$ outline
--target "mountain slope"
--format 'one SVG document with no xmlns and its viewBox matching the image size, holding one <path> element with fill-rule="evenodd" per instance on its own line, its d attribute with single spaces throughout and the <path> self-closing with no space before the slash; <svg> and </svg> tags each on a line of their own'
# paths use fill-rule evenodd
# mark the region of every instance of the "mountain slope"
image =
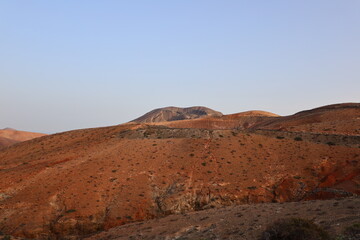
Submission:
<svg viewBox="0 0 360 240">
<path fill-rule="evenodd" d="M 256 125 L 255 129 L 265 129 L 289 131 L 298 131 L 334 134 L 360 135 L 360 103 L 346 103 L 342 104 L 334 104 L 300 112 L 293 115 L 279 118 L 274 118 Z"/>
<path fill-rule="evenodd" d="M 0 137 L 0 149 L 4 147 L 6 147 L 14 144 L 20 142 L 18 141 L 7 138 L 3 137 Z"/>
<path fill-rule="evenodd" d="M 130 123 L 116 126 L 72 131 L 37 138 L 0 150 L 0 227 L 2 232 L 29 238 L 75 238 L 123 224 L 175 214 L 233 205 L 266 202 L 298 201 L 342 197 L 360 194 L 360 135 L 325 134 L 313 132 L 292 132 L 274 129 L 232 128 L 225 119 L 209 118 L 158 123 Z M 211 129 L 201 125 L 201 121 L 216 121 L 220 128 L 216 129 L 210 124 Z M 280 121 L 283 117 L 271 116 L 260 116 L 262 121 Z M 346 110 L 341 124 L 354 120 Z M 171 126 L 166 124 L 181 124 L 186 122 L 191 128 Z M 335 111 L 337 116 L 342 113 L 335 109 L 328 112 L 329 116 Z M 236 117 L 234 121 L 243 121 L 241 117 Z M 358 125 L 354 124 L 352 129 L 357 129 Z"/>
<path fill-rule="evenodd" d="M 23 131 L 19 131 L 14 129 L 9 128 L 5 128 L 0 130 L 0 148 L 2 148 L 10 146 L 16 143 L 29 140 L 35 138 L 43 136 L 47 135 L 46 134 L 36 133 Z"/>
<path fill-rule="evenodd" d="M 26 141 L 35 138 L 43 136 L 47 135 L 46 134 L 30 132 L 25 131 L 21 131 L 9 128 L 5 128 L 0 130 L 0 137 L 2 137 L 10 139 L 17 141 Z"/>
<path fill-rule="evenodd" d="M 126 239 L 149 240 L 182 239 L 203 239 L 214 240 L 218 239 L 237 240 L 251 240 L 259 238 L 268 225 L 273 224 L 276 220 L 293 217 L 305 219 L 312 219 L 326 230 L 333 236 L 340 234 L 348 227 L 357 223 L 360 219 L 360 211 L 354 211 L 354 209 L 360 209 L 360 197 L 356 198 L 351 198 L 327 200 L 307 201 L 300 204 L 295 202 L 289 203 L 267 203 L 227 207 L 219 209 L 213 209 L 184 214 L 171 215 L 164 218 L 129 224 L 113 228 L 108 231 L 100 233 L 85 239 L 90 240 L 128 240 Z M 340 237 L 336 239 L 346 239 Z"/>
<path fill-rule="evenodd" d="M 210 116 L 214 117 L 218 117 L 222 116 L 222 113 L 213 110 L 205 107 L 191 107 L 187 108 L 169 107 L 164 107 L 166 108 L 161 108 L 153 110 L 138 118 L 131 122 L 144 123 L 158 122 L 171 121 L 182 120 L 187 119 L 191 119 L 202 118 Z"/>
</svg>

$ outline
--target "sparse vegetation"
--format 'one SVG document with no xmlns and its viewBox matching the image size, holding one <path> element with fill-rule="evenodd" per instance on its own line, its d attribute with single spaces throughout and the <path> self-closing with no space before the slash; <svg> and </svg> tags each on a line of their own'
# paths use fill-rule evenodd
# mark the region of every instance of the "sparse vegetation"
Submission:
<svg viewBox="0 0 360 240">
<path fill-rule="evenodd" d="M 4 167 L 2 171 L 4 186 L 12 184 L 16 187 L 23 186 L 30 181 L 31 185 L 23 191 L 24 195 L 33 192 L 39 193 L 38 200 L 49 199 L 57 204 L 65 203 L 64 219 L 73 217 L 82 224 L 81 228 L 93 227 L 88 224 L 104 225 L 102 218 L 96 216 L 105 209 L 109 211 L 109 220 L 117 224 L 133 221 L 141 221 L 149 218 L 192 211 L 247 203 L 295 201 L 309 195 L 309 199 L 317 199 L 326 194 L 343 195 L 359 190 L 352 186 L 342 185 L 343 189 L 333 190 L 333 183 L 341 182 L 344 177 L 357 171 L 360 153 L 356 141 L 359 136 L 344 136 L 340 134 L 325 134 L 298 127 L 291 132 L 289 127 L 285 126 L 283 130 L 238 130 L 236 138 L 227 126 L 221 127 L 219 120 L 219 128 L 214 130 L 186 128 L 162 128 L 155 126 L 138 129 L 119 126 L 109 128 L 117 135 L 116 139 L 104 138 L 111 135 L 102 129 L 90 129 L 88 134 L 78 134 L 82 139 L 71 135 L 67 140 L 55 137 L 44 144 L 45 151 L 26 143 L 15 146 L 16 152 L 0 151 L 0 158 Z M 353 222 L 358 203 L 349 201 L 342 204 L 335 202 L 326 207 L 322 207 L 315 203 L 305 209 L 301 209 L 302 201 L 292 210 L 279 210 L 277 218 L 298 216 L 310 218 L 316 217 L 317 223 L 331 227 L 338 221 L 337 214 L 344 214 L 347 218 L 339 226 L 346 226 Z M 258 236 L 274 211 L 266 207 L 268 211 L 265 219 L 254 214 L 246 221 L 250 224 L 242 229 L 234 229 L 234 236 L 238 230 L 248 238 L 248 230 L 251 226 Z M 41 226 L 46 226 L 47 214 L 53 210 L 50 204 L 32 207 L 30 215 L 25 216 L 28 220 L 32 214 L 39 215 L 36 219 Z M 0 193 L 0 200 L 7 201 L 12 209 L 16 209 L 17 203 L 4 193 Z M 90 221 L 82 223 L 84 213 L 94 216 Z M 39 178 L 32 178 L 34 171 L 41 171 L 47 168 Z M 322 182 L 330 187 L 311 191 Z M 5 215 L 0 218 L 2 222 L 11 224 L 12 220 L 6 220 Z M 343 232 L 340 239 L 349 239 Z M 169 188 L 172 184 L 177 184 L 177 188 Z M 144 139 L 142 134 L 147 135 L 150 139 Z M 56 227 L 62 228 L 60 220 Z M 121 204 L 108 205 L 122 201 Z M 154 199 L 155 192 L 159 199 Z M 218 134 L 224 134 L 221 139 Z M 25 228 L 31 229 L 30 225 Z"/>
<path fill-rule="evenodd" d="M 70 209 L 65 212 L 68 213 L 76 212 L 76 210 L 74 209 Z"/>
<path fill-rule="evenodd" d="M 275 222 L 264 231 L 261 236 L 260 240 L 330 240 L 330 236 L 326 231 L 316 224 L 309 220 L 298 218 L 291 218 L 287 219 L 281 219 Z"/>
<path fill-rule="evenodd" d="M 360 239 L 360 222 L 358 222 L 354 224 L 345 228 L 342 234 L 337 236 L 335 240 L 356 240 Z"/>
</svg>

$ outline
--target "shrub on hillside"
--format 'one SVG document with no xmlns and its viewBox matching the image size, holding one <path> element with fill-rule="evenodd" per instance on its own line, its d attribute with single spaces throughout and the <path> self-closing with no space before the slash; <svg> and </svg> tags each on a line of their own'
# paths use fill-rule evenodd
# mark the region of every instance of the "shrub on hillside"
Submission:
<svg viewBox="0 0 360 240">
<path fill-rule="evenodd" d="M 356 240 L 360 239 L 360 222 L 358 223 L 356 223 L 348 227 L 344 230 L 342 235 L 337 236 L 336 240 Z"/>
<path fill-rule="evenodd" d="M 313 222 L 309 220 L 298 218 L 289 218 L 287 219 L 281 219 L 275 222 L 271 225 L 267 227 L 267 228 L 262 234 L 260 240 L 326 240 L 331 239 L 327 232 Z"/>
</svg>

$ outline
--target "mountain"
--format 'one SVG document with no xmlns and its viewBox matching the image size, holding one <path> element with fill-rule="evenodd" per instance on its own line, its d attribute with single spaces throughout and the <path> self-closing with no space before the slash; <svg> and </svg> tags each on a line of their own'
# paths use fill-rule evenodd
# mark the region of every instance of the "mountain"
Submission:
<svg viewBox="0 0 360 240">
<path fill-rule="evenodd" d="M 161 108 L 153 110 L 138 118 L 132 121 L 138 123 L 148 123 L 157 122 L 172 121 L 190 119 L 194 119 L 207 117 L 211 116 L 212 117 L 221 117 L 223 114 L 208 108 L 199 106 L 199 107 L 180 108 L 178 107 L 169 107 Z"/>
<path fill-rule="evenodd" d="M 0 148 L 10 146 L 16 143 L 33 139 L 39 137 L 47 135 L 45 134 L 31 132 L 21 131 L 10 128 L 6 128 L 4 129 L 0 129 Z"/>
<path fill-rule="evenodd" d="M 263 111 L 249 111 L 240 113 L 211 117 L 211 116 L 204 118 L 185 120 L 171 121 L 165 122 L 153 123 L 153 125 L 161 125 L 176 128 L 194 128 L 217 129 L 217 130 L 224 129 L 236 129 L 240 130 L 248 129 L 254 126 L 267 121 L 276 119 L 281 116 L 275 114 Z"/>
<path fill-rule="evenodd" d="M 20 142 L 18 141 L 7 138 L 3 137 L 0 137 L 0 149 L 4 147 L 6 147 L 14 144 Z"/>
<path fill-rule="evenodd" d="M 344 104 L 337 104 L 325 106 L 300 112 L 293 115 L 280 118 L 276 118 L 265 121 L 257 125 L 256 128 L 259 129 L 290 131 L 298 131 L 327 134 L 325 133 L 331 134 L 360 135 L 360 103 L 346 103 Z"/>
<path fill-rule="evenodd" d="M 360 136 L 356 132 L 360 126 L 359 118 L 360 108 L 343 104 L 338 106 L 317 109 L 283 117 L 274 114 L 257 112 L 172 121 L 139 123 L 133 122 L 115 126 L 71 131 L 46 136 L 19 143 L 0 150 L 0 229 L 4 233 L 27 238 L 46 239 L 76 239 L 121 225 L 177 214 L 187 214 L 194 211 L 221 208 L 227 206 L 261 203 L 319 200 L 360 195 Z M 322 130 L 324 126 L 331 126 L 331 131 Z"/>
</svg>

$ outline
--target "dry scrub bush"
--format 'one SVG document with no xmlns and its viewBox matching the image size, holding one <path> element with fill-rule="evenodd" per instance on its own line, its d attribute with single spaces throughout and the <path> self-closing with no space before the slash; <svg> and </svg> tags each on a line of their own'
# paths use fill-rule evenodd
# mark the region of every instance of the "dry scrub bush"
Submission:
<svg viewBox="0 0 360 240">
<path fill-rule="evenodd" d="M 313 222 L 309 220 L 298 218 L 290 218 L 288 219 L 281 219 L 275 222 L 266 229 L 262 234 L 260 240 L 326 240 L 331 239 L 327 232 Z"/>
</svg>

